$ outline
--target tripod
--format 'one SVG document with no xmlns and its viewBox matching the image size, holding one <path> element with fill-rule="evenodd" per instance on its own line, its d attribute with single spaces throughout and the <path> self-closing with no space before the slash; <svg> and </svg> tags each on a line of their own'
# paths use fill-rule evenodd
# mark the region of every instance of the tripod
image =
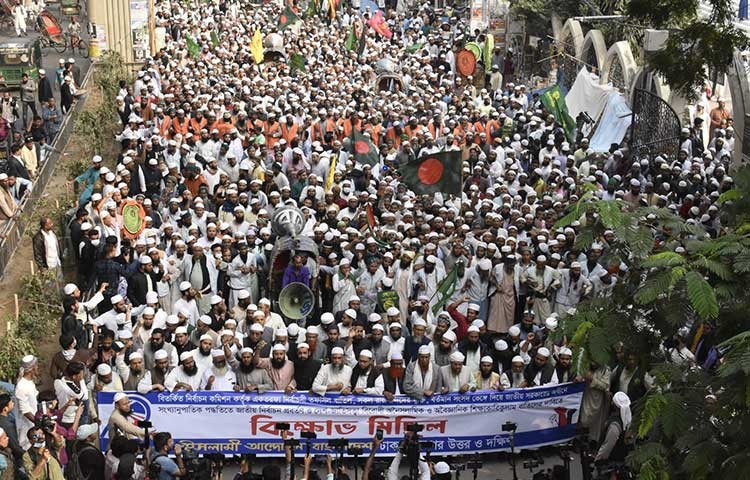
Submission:
<svg viewBox="0 0 750 480">
<path fill-rule="evenodd" d="M 515 448 L 514 435 L 517 428 L 517 424 L 509 421 L 502 425 L 502 431 L 508 432 L 509 436 L 510 444 L 510 462 L 513 474 L 513 480 L 518 480 L 515 453 Z"/>
</svg>

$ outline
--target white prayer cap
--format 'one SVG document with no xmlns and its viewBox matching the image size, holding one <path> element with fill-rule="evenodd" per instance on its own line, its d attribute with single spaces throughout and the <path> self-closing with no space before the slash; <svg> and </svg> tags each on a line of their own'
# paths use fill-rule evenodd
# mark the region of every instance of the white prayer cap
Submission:
<svg viewBox="0 0 750 480">
<path fill-rule="evenodd" d="M 485 325 L 484 321 L 480 319 L 475 319 L 472 323 L 472 324 L 470 325 L 475 326 L 480 329 L 484 327 Z"/>
<path fill-rule="evenodd" d="M 147 255 L 142 255 L 139 259 L 139 263 L 142 265 L 147 265 L 152 263 L 152 262 L 151 258 Z"/>
<path fill-rule="evenodd" d="M 427 325 L 425 320 L 421 318 L 417 318 L 412 324 L 412 326 L 419 326 L 426 327 Z"/>
<path fill-rule="evenodd" d="M 350 261 L 346 258 L 343 258 L 339 263 L 340 266 L 346 266 L 350 265 Z"/>
<path fill-rule="evenodd" d="M 281 328 L 277 328 L 274 333 L 275 337 L 288 337 L 288 331 L 286 327 L 279 327 Z"/>
<path fill-rule="evenodd" d="M 384 327 L 380 324 L 378 323 L 374 325 L 373 325 L 372 329 L 373 331 L 377 330 L 383 332 L 385 331 Z"/>
<path fill-rule="evenodd" d="M 309 349 L 310 348 L 309 344 L 305 342 L 300 342 L 302 343 L 297 344 L 297 349 L 299 350 L 301 348 L 305 348 Z"/>
<path fill-rule="evenodd" d="M 550 350 L 545 347 L 540 347 L 537 351 L 537 355 L 539 355 L 546 358 L 550 356 Z"/>
<path fill-rule="evenodd" d="M 128 398 L 126 394 L 122 392 L 118 392 L 114 395 L 113 402 L 115 404 L 116 404 L 122 400 Z"/>
<path fill-rule="evenodd" d="M 440 462 L 436 463 L 434 467 L 435 474 L 437 474 L 441 475 L 450 473 L 450 469 L 449 465 L 445 462 Z"/>
<path fill-rule="evenodd" d="M 159 349 L 161 350 L 157 350 L 154 354 L 154 359 L 157 360 L 162 360 L 168 358 L 168 353 L 163 349 Z"/>
<path fill-rule="evenodd" d="M 400 314 L 400 312 L 398 308 L 394 307 L 389 307 L 386 312 L 387 316 L 395 316 Z"/>
<path fill-rule="evenodd" d="M 147 291 L 146 297 L 145 299 L 147 304 L 154 304 L 158 302 L 158 296 L 157 292 L 153 291 L 149 291 L 148 293 Z"/>
<path fill-rule="evenodd" d="M 371 351 L 366 349 L 362 349 L 359 355 L 359 358 L 369 358 L 371 359 L 373 355 Z"/>
<path fill-rule="evenodd" d="M 344 314 L 352 319 L 356 319 L 357 317 L 357 312 L 353 309 L 346 309 L 344 312 Z"/>
<path fill-rule="evenodd" d="M 278 351 L 282 351 L 286 352 L 287 350 L 286 346 L 283 345 L 283 344 L 277 343 L 279 344 L 275 344 L 272 348 L 273 353 L 274 352 Z"/>
<path fill-rule="evenodd" d="M 287 328 L 287 332 L 289 336 L 298 336 L 300 333 L 300 328 L 297 324 L 293 323 L 291 323 Z"/>
<path fill-rule="evenodd" d="M 465 357 L 461 352 L 457 351 L 455 351 L 449 356 L 449 360 L 452 362 L 458 362 L 463 363 L 465 359 Z"/>
<path fill-rule="evenodd" d="M 211 305 L 215 305 L 221 303 L 223 300 L 221 296 L 217 295 L 213 295 L 210 300 Z"/>
<path fill-rule="evenodd" d="M 507 342 L 504 340 L 497 340 L 494 345 L 495 349 L 499 351 L 505 351 L 509 348 Z"/>
<path fill-rule="evenodd" d="M 111 304 L 114 305 L 124 300 L 122 296 L 118 294 L 111 297 Z"/>
<path fill-rule="evenodd" d="M 248 353 L 252 355 L 254 353 L 252 348 L 248 347 L 243 347 L 239 352 L 240 355 L 242 355 L 246 353 Z"/>
<path fill-rule="evenodd" d="M 331 351 L 331 355 L 343 355 L 344 353 L 344 352 L 343 348 L 339 347 L 334 347 Z"/>
<path fill-rule="evenodd" d="M 519 355 L 517 355 L 512 358 L 511 363 L 525 363 L 523 358 Z"/>
<path fill-rule="evenodd" d="M 182 291 L 190 290 L 191 286 L 190 282 L 186 281 L 184 281 L 179 284 L 179 290 Z"/>
<path fill-rule="evenodd" d="M 511 337 L 519 336 L 521 332 L 519 327 L 515 325 L 514 325 L 509 328 L 508 333 Z"/>
<path fill-rule="evenodd" d="M 221 358 L 225 357 L 224 351 L 220 349 L 213 349 L 211 352 L 212 359 L 213 358 Z"/>
<path fill-rule="evenodd" d="M 143 309 L 142 315 L 155 315 L 155 311 L 153 307 L 147 307 Z"/>
<path fill-rule="evenodd" d="M 491 356 L 487 355 L 485 355 L 480 359 L 480 363 L 489 363 L 494 364 L 494 361 Z"/>
<path fill-rule="evenodd" d="M 253 332 L 263 332 L 264 330 L 264 326 L 258 323 L 253 323 L 250 327 L 250 331 Z"/>
<path fill-rule="evenodd" d="M 237 294 L 237 298 L 240 299 L 246 299 L 250 297 L 250 295 L 249 291 L 242 289 L 244 290 L 240 290 Z"/>
<path fill-rule="evenodd" d="M 94 423 L 89 424 L 85 424 L 79 426 L 76 432 L 76 438 L 79 440 L 84 440 L 98 431 L 98 424 Z"/>
<path fill-rule="evenodd" d="M 553 331 L 557 328 L 558 324 L 558 319 L 554 317 L 550 317 L 545 320 L 545 324 L 546 328 L 552 331 Z"/>
<path fill-rule="evenodd" d="M 419 347 L 418 352 L 419 355 L 428 355 L 432 352 L 431 351 L 428 345 L 423 345 Z"/>
<path fill-rule="evenodd" d="M 144 358 L 143 354 L 139 351 L 135 351 L 129 354 L 128 360 L 131 361 L 138 359 L 142 359 Z"/>
<path fill-rule="evenodd" d="M 486 271 L 491 269 L 492 267 L 492 263 L 490 259 L 485 258 L 481 260 L 480 260 L 478 264 L 479 268 Z"/>
<path fill-rule="evenodd" d="M 234 336 L 234 332 L 233 331 L 228 329 L 224 329 L 219 332 L 219 335 L 220 337 L 227 336 L 233 337 Z"/>
<path fill-rule="evenodd" d="M 64 287 L 63 291 L 65 295 L 72 295 L 78 287 L 73 283 L 69 283 L 64 286 Z"/>
<path fill-rule="evenodd" d="M 397 350 L 395 350 L 391 352 L 390 356 L 390 360 L 403 360 L 403 356 L 401 351 Z"/>
<path fill-rule="evenodd" d="M 188 332 L 187 327 L 185 326 L 178 326 L 175 330 L 175 334 L 187 334 Z"/>
<path fill-rule="evenodd" d="M 452 342 L 454 342 L 458 339 L 457 338 L 455 334 L 452 330 L 448 330 L 443 334 L 442 338 L 444 338 Z"/>
<path fill-rule="evenodd" d="M 425 260 L 427 263 L 431 263 L 435 264 L 437 262 L 437 258 L 433 255 L 428 255 Z"/>
<path fill-rule="evenodd" d="M 480 331 L 478 327 L 474 325 L 468 326 L 467 333 L 471 333 L 474 332 L 479 333 Z"/>
<path fill-rule="evenodd" d="M 207 334 L 200 335 L 199 342 L 208 341 L 212 342 L 213 344 L 213 339 L 211 335 Z"/>
<path fill-rule="evenodd" d="M 321 322 L 323 325 L 327 325 L 333 323 L 335 319 L 333 314 L 329 312 L 326 312 L 321 315 Z"/>
<path fill-rule="evenodd" d="M 397 321 L 393 321 L 395 322 L 391 322 L 388 327 L 390 329 L 388 330 L 395 328 L 402 329 L 402 324 Z"/>
<path fill-rule="evenodd" d="M 168 315 L 166 321 L 167 325 L 175 325 L 179 324 L 180 320 L 179 319 L 176 315 Z M 188 317 L 187 313 L 183 313 L 183 316 Z M 177 313 L 182 313 L 182 311 L 181 311 Z"/>
<path fill-rule="evenodd" d="M 97 366 L 97 374 L 103 376 L 108 375 L 112 373 L 112 369 L 111 368 L 108 364 L 104 363 L 101 364 Z"/>
<path fill-rule="evenodd" d="M 578 268 L 579 268 L 580 270 L 581 266 L 580 262 L 579 262 L 575 261 L 577 262 L 572 262 L 570 267 L 571 269 Z"/>
<path fill-rule="evenodd" d="M 212 318 L 206 315 L 203 315 L 199 317 L 199 322 L 204 324 L 205 325 L 210 326 L 212 322 Z"/>
<path fill-rule="evenodd" d="M 572 356 L 572 350 L 566 347 L 562 347 L 560 350 L 559 354 L 560 356 L 564 355 L 568 356 Z"/>
<path fill-rule="evenodd" d="M 479 312 L 481 309 L 479 305 L 475 303 L 469 303 L 467 307 L 467 309 L 472 310 Z"/>
<path fill-rule="evenodd" d="M 133 338 L 132 331 L 128 329 L 124 329 L 119 331 L 118 332 L 118 338 L 124 340 Z"/>
<path fill-rule="evenodd" d="M 180 362 L 184 362 L 185 360 L 189 358 L 193 358 L 193 351 L 191 350 L 189 351 L 185 351 L 181 353 L 179 358 Z"/>
<path fill-rule="evenodd" d="M 375 323 L 380 322 L 381 318 L 380 314 L 376 313 L 371 313 L 368 317 L 369 322 L 371 323 Z"/>
</svg>

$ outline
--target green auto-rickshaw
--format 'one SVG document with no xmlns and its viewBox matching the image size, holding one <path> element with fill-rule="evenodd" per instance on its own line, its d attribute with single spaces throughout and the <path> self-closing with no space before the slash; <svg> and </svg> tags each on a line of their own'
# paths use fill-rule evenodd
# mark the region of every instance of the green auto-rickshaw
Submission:
<svg viewBox="0 0 750 480">
<path fill-rule="evenodd" d="M 80 0 L 60 0 L 60 11 L 62 15 L 73 16 L 79 15 L 80 11 Z"/>
<path fill-rule="evenodd" d="M 19 88 L 23 74 L 27 73 L 31 79 L 39 79 L 39 70 L 42 64 L 42 55 L 41 48 L 38 41 L 29 41 L 27 42 L 16 42 L 0 43 L 0 89 L 5 90 L 13 90 Z"/>
</svg>

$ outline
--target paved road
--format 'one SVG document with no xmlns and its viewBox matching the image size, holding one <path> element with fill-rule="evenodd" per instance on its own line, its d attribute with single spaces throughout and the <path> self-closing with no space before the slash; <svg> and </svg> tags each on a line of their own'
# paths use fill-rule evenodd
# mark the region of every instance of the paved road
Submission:
<svg viewBox="0 0 750 480">
<path fill-rule="evenodd" d="M 55 52 L 54 49 L 43 49 L 42 66 L 48 73 L 50 80 L 54 82 L 54 73 L 58 65 L 58 60 L 62 58 L 67 59 L 73 57 L 81 70 L 81 79 L 83 79 L 91 64 L 90 60 L 79 56 L 68 49 L 62 54 Z M 28 37 L 17 37 L 12 26 L 10 28 L 0 29 L 0 43 L 13 42 L 24 42 L 38 38 L 41 34 L 33 30 L 34 23 L 27 21 L 28 32 Z M 70 17 L 61 15 L 59 9 L 59 4 L 50 4 L 48 10 L 59 20 L 64 31 L 67 31 L 70 21 Z M 82 36 L 88 42 L 88 36 L 85 31 L 85 27 L 88 23 L 88 19 L 83 9 L 78 17 L 78 21 L 82 26 Z M 59 101 L 59 92 L 55 90 L 56 97 Z M 87 3 L 82 0 L 82 4 Z"/>
</svg>

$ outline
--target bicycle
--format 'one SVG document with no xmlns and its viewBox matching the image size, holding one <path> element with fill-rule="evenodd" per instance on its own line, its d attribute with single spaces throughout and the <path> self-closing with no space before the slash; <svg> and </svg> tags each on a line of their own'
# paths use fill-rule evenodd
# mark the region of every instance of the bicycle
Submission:
<svg viewBox="0 0 750 480">
<path fill-rule="evenodd" d="M 50 48 L 54 49 L 57 53 L 61 54 L 69 49 L 75 54 L 83 58 L 89 58 L 89 48 L 88 43 L 79 36 L 78 36 L 76 41 L 69 33 L 63 33 L 63 41 L 57 42 L 50 39 L 49 37 L 45 36 L 40 37 L 40 45 L 45 56 L 49 53 Z"/>
</svg>

